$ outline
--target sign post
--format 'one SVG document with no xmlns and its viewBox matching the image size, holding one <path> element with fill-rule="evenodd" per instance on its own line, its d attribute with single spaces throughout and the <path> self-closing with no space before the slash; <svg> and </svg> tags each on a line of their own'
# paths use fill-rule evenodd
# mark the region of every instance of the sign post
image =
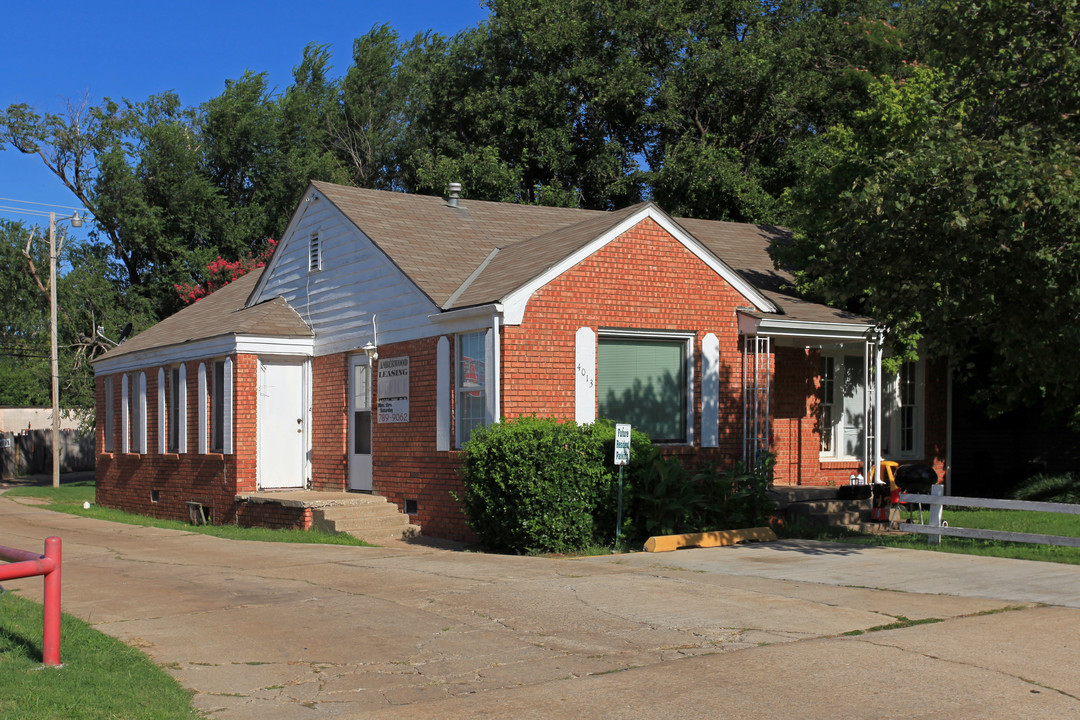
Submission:
<svg viewBox="0 0 1080 720">
<path fill-rule="evenodd" d="M 630 424 L 616 424 L 615 435 L 614 462 L 619 468 L 618 505 L 617 512 L 616 539 L 621 538 L 621 531 L 623 508 L 623 496 L 624 468 L 629 463 L 630 457 L 631 428 Z"/>
</svg>

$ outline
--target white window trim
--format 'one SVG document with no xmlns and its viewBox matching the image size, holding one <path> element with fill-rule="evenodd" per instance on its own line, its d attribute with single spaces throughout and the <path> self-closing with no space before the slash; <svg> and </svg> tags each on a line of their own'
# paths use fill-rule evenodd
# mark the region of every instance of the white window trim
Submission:
<svg viewBox="0 0 1080 720">
<path fill-rule="evenodd" d="M 125 373 L 121 378 L 122 392 L 121 425 L 121 453 L 126 454 L 130 451 L 130 416 L 131 412 L 130 397 L 130 384 L 129 375 Z"/>
<path fill-rule="evenodd" d="M 206 362 L 200 362 L 198 369 L 198 454 L 208 454 L 208 406 L 210 399 L 207 392 L 207 377 Z"/>
<path fill-rule="evenodd" d="M 115 421 L 114 398 L 115 393 L 113 376 L 107 376 L 104 384 L 105 406 L 105 423 L 103 443 L 103 452 L 113 452 L 115 445 Z"/>
<path fill-rule="evenodd" d="M 451 384 L 451 369 L 450 346 L 448 337 L 442 336 L 437 340 L 436 353 L 436 451 L 449 451 L 451 447 Z"/>
<path fill-rule="evenodd" d="M 925 445 L 925 359 L 921 358 L 916 363 L 915 408 L 914 449 L 907 451 L 899 451 L 901 440 L 901 417 L 899 401 L 899 372 L 883 379 L 881 409 L 883 417 L 888 417 L 888 437 L 883 437 L 883 447 L 887 446 L 889 450 L 882 458 L 903 461 L 923 458 Z M 862 457 L 840 454 L 843 443 L 842 424 L 843 420 L 842 379 L 845 355 L 863 357 L 857 353 L 847 352 L 842 349 L 822 351 L 822 357 L 833 357 L 835 365 L 833 396 L 834 419 L 830 429 L 833 451 L 819 453 L 820 462 L 850 462 L 861 461 Z M 864 379 L 864 393 L 868 391 Z M 885 434 L 885 422 L 881 432 Z"/>
<path fill-rule="evenodd" d="M 701 391 L 702 395 L 701 442 L 701 447 L 719 447 L 720 360 L 720 345 L 718 337 L 713 333 L 707 333 L 702 340 L 702 376 Z"/>
<path fill-rule="evenodd" d="M 862 462 L 863 456 L 843 454 L 844 439 L 843 430 L 844 406 L 843 392 L 845 368 L 844 357 L 849 356 L 863 358 L 861 346 L 858 352 L 849 346 L 846 350 L 841 346 L 841 348 L 822 352 L 822 357 L 832 357 L 834 361 L 833 396 L 832 400 L 833 414 L 833 421 L 830 430 L 832 451 L 826 452 L 820 452 L 819 457 L 821 462 Z M 867 394 L 866 379 L 864 375 L 863 384 L 863 392 Z M 864 418 L 864 424 L 869 419 Z"/>
<path fill-rule="evenodd" d="M 147 454 L 147 431 L 148 427 L 147 418 L 147 385 L 146 374 L 144 371 L 139 373 L 137 380 L 137 386 L 136 399 L 138 414 L 138 421 L 135 428 L 136 433 L 135 452 L 142 454 Z"/>
<path fill-rule="evenodd" d="M 892 376 L 883 391 L 887 404 L 886 412 L 889 413 L 889 457 L 899 460 L 922 459 L 925 454 L 925 360 L 921 357 L 915 364 L 915 408 L 913 448 L 909 450 L 901 450 L 902 432 L 901 421 L 902 417 L 900 399 L 900 372 Z"/>
<path fill-rule="evenodd" d="M 178 406 L 176 415 L 178 420 L 178 447 L 177 452 L 180 454 L 187 452 L 187 411 L 186 370 L 185 364 L 181 363 L 179 367 L 179 387 L 177 393 L 177 400 Z"/>
<path fill-rule="evenodd" d="M 222 420 L 223 424 L 223 436 L 222 453 L 228 455 L 233 453 L 233 360 L 231 356 L 224 359 L 223 406 Z"/>
<path fill-rule="evenodd" d="M 682 341 L 686 344 L 685 356 L 686 404 L 686 416 L 685 420 L 686 434 L 684 441 L 657 443 L 664 445 L 693 445 L 695 441 L 694 431 L 695 409 L 694 383 L 695 379 L 694 369 L 695 359 L 695 333 L 689 332 L 625 329 L 600 328 L 597 338 L 597 347 L 604 339 L 615 338 L 628 338 L 671 342 Z M 597 365 L 597 393 L 599 393 L 599 379 L 600 369 Z"/>
<path fill-rule="evenodd" d="M 167 409 L 166 392 L 166 381 L 167 375 L 164 368 L 159 368 L 158 372 L 157 403 L 158 449 L 158 454 L 165 454 L 167 445 L 166 430 L 166 413 Z"/>
<path fill-rule="evenodd" d="M 453 360 L 454 374 L 454 408 L 455 412 L 454 435 L 455 448 L 460 448 L 468 438 L 462 437 L 461 408 L 461 396 L 464 392 L 468 392 L 462 385 L 461 360 L 462 338 L 469 335 L 484 334 L 484 382 L 482 386 L 484 394 L 484 414 L 483 425 L 486 426 L 492 423 L 492 417 L 493 399 L 491 395 L 493 391 L 492 383 L 491 364 L 493 360 L 492 343 L 492 330 L 482 328 L 456 334 Z"/>
</svg>

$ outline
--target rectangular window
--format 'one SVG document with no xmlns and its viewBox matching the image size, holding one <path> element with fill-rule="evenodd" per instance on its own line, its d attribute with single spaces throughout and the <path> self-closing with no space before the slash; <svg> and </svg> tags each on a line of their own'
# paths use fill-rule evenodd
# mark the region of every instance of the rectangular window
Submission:
<svg viewBox="0 0 1080 720">
<path fill-rule="evenodd" d="M 105 379 L 104 393 L 105 397 L 105 416 L 104 439 L 104 452 L 112 452 L 114 448 L 114 382 L 111 376 Z"/>
<path fill-rule="evenodd" d="M 456 379 L 456 434 L 458 446 L 462 445 L 471 435 L 474 429 L 486 425 L 488 421 L 487 412 L 486 331 L 480 331 L 457 336 Z"/>
<path fill-rule="evenodd" d="M 211 390 L 210 397 L 211 425 L 210 446 L 211 452 L 224 452 L 225 379 L 225 361 L 213 361 L 212 366 Z"/>
<path fill-rule="evenodd" d="M 371 397 L 371 365 L 358 363 L 354 367 L 353 387 L 354 391 L 353 405 L 354 409 L 354 446 L 353 450 L 354 454 L 370 455 L 372 451 L 372 420 Z"/>
<path fill-rule="evenodd" d="M 833 452 L 833 444 L 835 376 L 835 358 L 831 356 L 821 356 L 821 373 L 819 393 L 819 412 L 820 452 L 827 454 Z"/>
<path fill-rule="evenodd" d="M 905 454 L 912 454 L 917 452 L 916 443 L 917 433 L 916 429 L 918 405 L 917 381 L 916 372 L 918 363 L 910 362 L 904 362 L 901 366 L 898 379 L 898 387 L 900 438 L 900 453 Z"/>
<path fill-rule="evenodd" d="M 863 355 L 822 355 L 821 404 L 819 412 L 821 440 L 821 455 L 839 459 L 862 459 L 865 445 L 866 409 L 864 405 L 865 389 Z"/>
<path fill-rule="evenodd" d="M 614 422 L 631 424 L 634 428 L 646 432 L 654 442 L 687 443 L 688 390 L 687 373 L 687 341 L 680 340 L 628 337 L 606 337 L 600 336 L 597 349 L 597 382 L 599 415 Z"/>
<path fill-rule="evenodd" d="M 146 395 L 147 385 L 145 372 L 140 372 L 135 381 L 136 388 L 132 412 L 132 437 L 133 443 L 132 452 L 142 454 L 146 453 L 147 419 Z"/>
<path fill-rule="evenodd" d="M 180 394 L 180 367 L 174 367 L 169 370 L 167 402 L 167 429 L 168 437 L 167 448 L 169 452 L 178 453 L 180 449 L 180 428 L 183 415 Z"/>
</svg>

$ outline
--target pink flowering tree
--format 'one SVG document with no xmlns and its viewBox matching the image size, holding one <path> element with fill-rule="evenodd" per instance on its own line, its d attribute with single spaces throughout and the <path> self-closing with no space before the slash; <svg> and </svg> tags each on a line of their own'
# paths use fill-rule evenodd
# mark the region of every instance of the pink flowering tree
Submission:
<svg viewBox="0 0 1080 720">
<path fill-rule="evenodd" d="M 262 250 L 256 254 L 249 254 L 235 261 L 229 261 L 219 256 L 207 265 L 206 278 L 202 283 L 178 284 L 174 286 L 184 304 L 190 304 L 197 301 L 255 269 L 264 267 L 269 261 L 276 249 L 277 241 L 273 239 L 267 239 Z"/>
</svg>

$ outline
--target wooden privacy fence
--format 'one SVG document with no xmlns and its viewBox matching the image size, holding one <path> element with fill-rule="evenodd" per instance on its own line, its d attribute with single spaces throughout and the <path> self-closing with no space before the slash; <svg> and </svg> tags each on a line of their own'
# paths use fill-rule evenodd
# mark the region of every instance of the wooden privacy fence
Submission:
<svg viewBox="0 0 1080 720">
<path fill-rule="evenodd" d="M 941 536 L 949 536 L 1074 547 L 1080 547 L 1080 538 L 1060 536 L 953 527 L 942 522 L 942 506 L 947 505 L 952 506 L 1061 513 L 1080 515 L 1080 505 L 1057 503 L 945 496 L 943 485 L 934 485 L 931 495 L 900 493 L 901 502 L 931 505 L 928 524 L 901 523 L 897 528 L 903 531 L 927 534 L 929 544 L 939 544 Z"/>
<path fill-rule="evenodd" d="M 0 433 L 0 478 L 8 479 L 25 475 L 50 472 L 52 463 L 52 430 L 24 430 L 16 433 Z M 60 431 L 61 451 L 61 472 L 67 472 L 94 469 L 95 462 L 94 432 L 82 433 L 75 430 L 63 429 Z"/>
</svg>

